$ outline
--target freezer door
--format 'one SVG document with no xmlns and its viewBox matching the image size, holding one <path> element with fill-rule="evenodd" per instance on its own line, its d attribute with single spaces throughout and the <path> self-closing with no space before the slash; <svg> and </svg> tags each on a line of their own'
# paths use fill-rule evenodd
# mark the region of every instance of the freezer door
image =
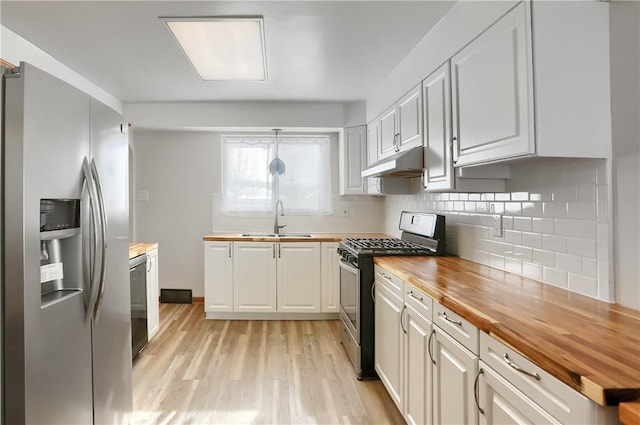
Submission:
<svg viewBox="0 0 640 425">
<path fill-rule="evenodd" d="M 4 395 L 5 423 L 49 423 L 84 424 L 93 423 L 92 401 L 91 328 L 84 321 L 84 299 L 82 291 L 49 306 L 42 306 L 41 282 L 40 198 L 80 199 L 82 183 L 81 165 L 84 157 L 89 154 L 89 96 L 28 64 L 22 64 L 21 76 L 7 78 L 4 93 L 5 156 L 3 181 L 4 203 L 12 207 L 4 210 L 3 260 L 5 276 L 3 323 L 4 348 Z M 83 287 L 81 246 L 80 235 L 61 241 L 65 283 L 79 288 Z"/>
<path fill-rule="evenodd" d="M 91 156 L 94 160 L 100 183 L 106 216 L 107 233 L 106 264 L 104 288 L 99 300 L 95 318 L 92 325 L 94 418 L 96 424 L 129 423 L 132 409 L 132 380 L 130 302 L 128 248 L 129 243 L 128 182 L 128 139 L 126 134 L 121 131 L 121 125 L 125 124 L 123 117 L 95 99 L 91 99 Z"/>
</svg>

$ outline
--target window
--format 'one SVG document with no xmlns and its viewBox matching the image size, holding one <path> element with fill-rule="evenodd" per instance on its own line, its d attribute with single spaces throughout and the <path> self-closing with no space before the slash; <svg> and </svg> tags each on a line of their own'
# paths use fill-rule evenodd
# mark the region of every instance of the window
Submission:
<svg viewBox="0 0 640 425">
<path fill-rule="evenodd" d="M 272 213 L 277 199 L 282 200 L 287 214 L 331 214 L 330 136 L 278 136 L 278 155 L 285 164 L 285 173 L 281 175 L 270 175 L 269 164 L 275 157 L 275 138 L 271 136 L 222 136 L 222 171 L 223 211 L 231 214 L 246 213 Z"/>
</svg>

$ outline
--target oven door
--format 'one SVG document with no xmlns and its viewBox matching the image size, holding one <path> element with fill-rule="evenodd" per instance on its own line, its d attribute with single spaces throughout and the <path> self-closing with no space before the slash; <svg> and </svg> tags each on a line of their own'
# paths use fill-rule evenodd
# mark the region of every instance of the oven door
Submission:
<svg viewBox="0 0 640 425">
<path fill-rule="evenodd" d="M 343 321 L 351 334 L 352 337 L 357 344 L 360 344 L 360 273 L 359 269 L 341 259 L 339 263 L 340 267 L 340 314 Z"/>
</svg>

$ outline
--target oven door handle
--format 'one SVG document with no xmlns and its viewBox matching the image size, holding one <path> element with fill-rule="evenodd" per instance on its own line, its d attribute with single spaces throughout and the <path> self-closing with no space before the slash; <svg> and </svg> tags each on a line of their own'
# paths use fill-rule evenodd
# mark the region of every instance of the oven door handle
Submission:
<svg viewBox="0 0 640 425">
<path fill-rule="evenodd" d="M 359 273 L 359 270 L 355 267 L 341 259 L 340 260 L 340 267 L 356 275 L 360 274 Z"/>
</svg>

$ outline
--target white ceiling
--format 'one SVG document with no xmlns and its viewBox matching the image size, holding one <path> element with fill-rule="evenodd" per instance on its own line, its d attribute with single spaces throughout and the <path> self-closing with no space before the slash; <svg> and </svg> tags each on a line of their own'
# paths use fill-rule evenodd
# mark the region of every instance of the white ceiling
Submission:
<svg viewBox="0 0 640 425">
<path fill-rule="evenodd" d="M 113 95 L 126 102 L 255 100 L 283 101 L 362 101 L 377 86 L 453 5 L 453 0 L 438 1 L 128 1 L 13 1 L 1 0 L 0 5 L 0 24 L 24 38 Z M 222 15 L 264 15 L 267 64 L 269 78 L 268 82 L 223 82 L 201 81 L 158 16 L 218 16 Z"/>
</svg>

